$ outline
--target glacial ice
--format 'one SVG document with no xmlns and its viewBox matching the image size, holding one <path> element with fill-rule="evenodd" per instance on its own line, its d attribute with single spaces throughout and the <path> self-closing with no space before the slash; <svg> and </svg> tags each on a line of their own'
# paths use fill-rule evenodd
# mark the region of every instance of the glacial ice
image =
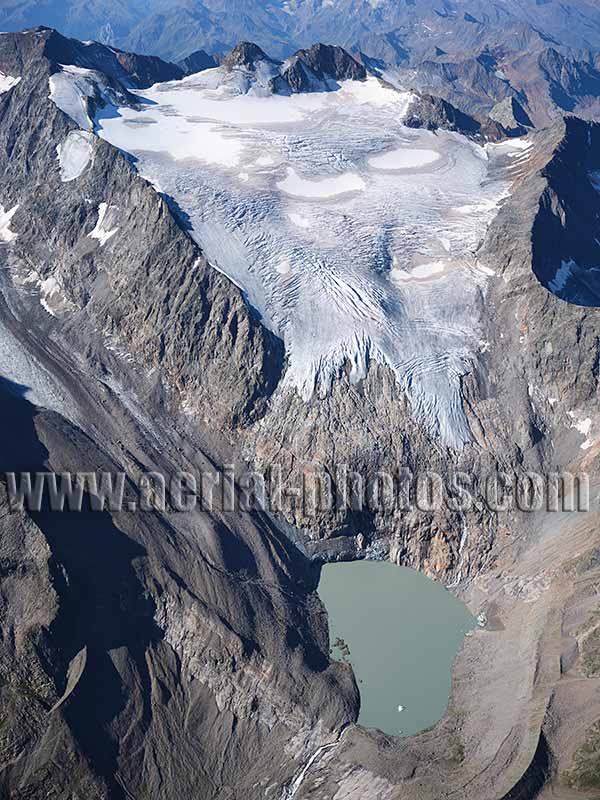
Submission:
<svg viewBox="0 0 600 800">
<path fill-rule="evenodd" d="M 83 130 L 92 130 L 93 124 L 88 113 L 88 107 L 87 100 L 95 95 L 96 75 L 94 71 L 74 66 L 63 65 L 60 71 L 50 76 L 49 80 L 50 90 L 49 98 Z"/>
<path fill-rule="evenodd" d="M 445 444 L 459 448 L 471 438 L 460 395 L 460 382 L 477 357 L 480 339 L 480 305 L 493 272 L 477 259 L 479 246 L 511 184 L 506 172 L 496 168 L 527 152 L 523 143 L 486 149 L 457 134 L 410 129 L 402 124 L 412 95 L 386 86 L 373 77 L 364 82 L 343 82 L 339 91 L 284 96 L 272 96 L 240 69 L 229 73 L 220 68 L 138 92 L 140 106 L 100 111 L 95 121 L 99 135 L 135 157 L 139 173 L 176 202 L 191 224 L 191 232 L 212 265 L 235 281 L 266 325 L 284 339 L 289 362 L 284 384 L 308 399 L 314 392 L 324 396 L 344 365 L 349 363 L 353 382 L 362 379 L 372 358 L 391 367 L 410 401 L 416 420 Z"/>
<path fill-rule="evenodd" d="M 93 135 L 87 131 L 78 130 L 69 132 L 64 142 L 57 146 L 57 157 L 59 161 L 61 180 L 63 182 L 68 182 L 79 178 L 87 168 L 92 158 L 93 146 Z"/>
</svg>

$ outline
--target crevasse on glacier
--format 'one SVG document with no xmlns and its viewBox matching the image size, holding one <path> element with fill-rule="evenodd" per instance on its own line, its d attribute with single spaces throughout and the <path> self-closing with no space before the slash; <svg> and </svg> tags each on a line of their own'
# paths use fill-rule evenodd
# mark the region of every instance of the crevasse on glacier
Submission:
<svg viewBox="0 0 600 800">
<path fill-rule="evenodd" d="M 174 198 L 191 223 L 192 233 L 211 263 L 238 284 L 265 324 L 284 339 L 289 360 L 285 383 L 308 399 L 315 392 L 324 395 L 344 364 L 350 361 L 352 381 L 364 377 L 371 358 L 389 365 L 409 398 L 416 420 L 443 443 L 458 448 L 471 439 L 460 396 L 460 380 L 475 359 L 479 340 L 479 304 L 492 272 L 478 261 L 477 250 L 510 185 L 505 173 L 492 168 L 496 160 L 520 153 L 519 144 L 482 147 L 457 134 L 410 129 L 402 124 L 412 96 L 373 79 L 343 82 L 337 90 L 278 97 L 268 91 L 268 75 L 220 68 L 138 92 L 140 106 L 100 111 L 95 122 L 99 135 L 136 157 L 138 171 L 161 191 Z"/>
</svg>

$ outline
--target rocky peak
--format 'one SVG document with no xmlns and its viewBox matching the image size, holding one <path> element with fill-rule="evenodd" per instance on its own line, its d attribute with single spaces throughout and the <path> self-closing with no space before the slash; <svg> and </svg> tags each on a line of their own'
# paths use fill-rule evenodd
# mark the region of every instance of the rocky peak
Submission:
<svg viewBox="0 0 600 800">
<path fill-rule="evenodd" d="M 198 50 L 191 53 L 177 64 L 182 68 L 186 74 L 194 74 L 209 69 L 217 67 L 218 63 L 214 57 L 203 50 Z"/>
<path fill-rule="evenodd" d="M 507 132 L 500 123 L 490 120 L 483 123 L 474 117 L 463 112 L 445 100 L 425 93 L 416 96 L 409 109 L 404 122 L 408 127 L 436 130 L 440 128 L 457 132 L 475 139 L 486 139 L 492 141 L 497 141 L 505 138 Z"/>
<path fill-rule="evenodd" d="M 223 59 L 223 66 L 230 69 L 237 66 L 252 69 L 256 66 L 256 62 L 263 61 L 275 63 L 258 45 L 250 42 L 241 42 Z"/>
<path fill-rule="evenodd" d="M 339 46 L 327 45 L 319 43 L 307 49 L 297 51 L 285 64 L 281 74 L 283 80 L 292 92 L 312 91 L 316 88 L 322 89 L 322 83 L 328 80 L 340 81 L 345 80 L 365 80 L 367 76 L 366 68 Z"/>
<path fill-rule="evenodd" d="M 596 64 L 590 58 L 578 59 L 564 56 L 553 48 L 549 48 L 540 55 L 539 65 L 549 85 L 551 96 L 555 104 L 564 111 L 573 111 L 577 105 L 577 101 L 586 98 L 600 98 L 600 72 Z"/>
<path fill-rule="evenodd" d="M 97 42 L 84 43 L 64 36 L 54 29 L 46 27 L 41 27 L 20 33 L 8 33 L 0 37 L 0 70 L 12 74 L 23 74 L 28 66 L 41 63 L 50 64 L 52 71 L 56 71 L 59 65 L 70 65 L 102 72 L 112 80 L 117 81 L 127 78 L 136 88 L 145 88 L 158 82 L 182 78 L 185 73 L 181 67 L 156 57 L 124 52 Z"/>
<path fill-rule="evenodd" d="M 600 125 L 583 121 L 575 117 L 567 117 L 542 134 L 553 146 L 552 157 L 542 171 L 547 185 L 541 197 L 532 233 L 533 272 L 542 285 L 555 295 L 568 303 L 593 308 L 600 308 L 600 281 L 596 267 L 600 261 L 600 190 Z"/>
<path fill-rule="evenodd" d="M 298 51 L 293 57 L 292 61 L 301 62 L 311 70 L 320 79 L 332 78 L 336 80 L 365 80 L 367 75 L 365 68 L 342 47 L 317 43 L 310 48 Z"/>
</svg>

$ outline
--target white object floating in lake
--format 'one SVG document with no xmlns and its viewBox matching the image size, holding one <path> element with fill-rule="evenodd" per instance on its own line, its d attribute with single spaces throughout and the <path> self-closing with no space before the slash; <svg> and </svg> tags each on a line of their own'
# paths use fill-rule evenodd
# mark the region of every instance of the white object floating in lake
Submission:
<svg viewBox="0 0 600 800">
<path fill-rule="evenodd" d="M 277 188 L 290 195 L 297 197 L 309 199 L 326 199 L 352 192 L 364 190 L 366 185 L 364 180 L 358 175 L 351 173 L 340 174 L 333 177 L 318 177 L 314 179 L 305 179 L 299 176 L 293 168 L 288 167 L 286 178 L 277 183 Z"/>
<path fill-rule="evenodd" d="M 405 709 L 406 708 L 402 705 L 398 705 L 398 712 L 403 712 Z"/>
<path fill-rule="evenodd" d="M 373 168 L 384 170 L 399 170 L 422 167 L 431 164 L 440 159 L 440 154 L 435 151 L 427 149 L 412 149 L 404 147 L 396 149 L 371 157 L 368 162 Z"/>
</svg>

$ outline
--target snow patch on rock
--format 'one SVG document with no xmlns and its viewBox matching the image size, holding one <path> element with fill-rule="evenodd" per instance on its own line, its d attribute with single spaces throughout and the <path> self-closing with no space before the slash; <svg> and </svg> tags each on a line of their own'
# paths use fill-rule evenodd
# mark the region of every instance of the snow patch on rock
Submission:
<svg viewBox="0 0 600 800">
<path fill-rule="evenodd" d="M 94 228 L 88 235 L 91 238 L 97 239 L 100 243 L 101 248 L 119 231 L 119 226 L 114 224 L 119 220 L 119 210 L 117 206 L 112 206 L 104 202 L 99 204 L 98 211 L 98 219 Z"/>
<path fill-rule="evenodd" d="M 97 71 L 71 65 L 60 65 L 60 70 L 49 77 L 50 98 L 55 105 L 66 114 L 83 130 L 92 131 L 94 126 L 91 116 L 92 108 L 91 100 L 96 100 L 95 106 L 109 106 L 113 108 L 118 104 L 128 102 L 122 90 L 111 88 L 108 84 L 104 75 Z"/>
<path fill-rule="evenodd" d="M 42 306 L 52 315 L 55 316 L 55 313 L 52 308 L 51 304 L 59 298 L 61 293 L 60 287 L 55 277 L 50 277 L 40 282 L 41 301 Z"/>
<path fill-rule="evenodd" d="M 3 94 L 10 90 L 15 86 L 21 81 L 21 77 L 14 77 L 6 74 L 0 71 L 0 94 Z"/>
<path fill-rule="evenodd" d="M 73 306 L 66 297 L 58 276 L 50 275 L 44 278 L 35 270 L 31 270 L 28 274 L 22 281 L 22 285 L 32 285 L 39 293 L 39 301 L 43 308 L 52 316 L 56 317 L 63 311 L 72 310 Z"/>
<path fill-rule="evenodd" d="M 0 241 L 7 243 L 14 241 L 16 239 L 18 234 L 10 230 L 10 221 L 20 206 L 18 204 L 8 211 L 4 211 L 4 206 L 0 205 Z"/>
<path fill-rule="evenodd" d="M 93 124 L 89 114 L 88 100 L 94 96 L 95 92 L 94 71 L 69 65 L 61 66 L 61 71 L 53 74 L 49 79 L 50 93 L 49 97 L 56 106 L 70 117 L 82 130 L 93 130 Z"/>
<path fill-rule="evenodd" d="M 572 420 L 571 428 L 575 429 L 585 437 L 585 441 L 580 446 L 582 450 L 587 450 L 594 444 L 594 440 L 590 438 L 590 436 L 592 425 L 592 418 L 578 419 L 576 413 L 570 410 L 568 414 Z"/>
<path fill-rule="evenodd" d="M 69 182 L 80 177 L 87 168 L 92 160 L 93 148 L 93 135 L 87 131 L 80 130 L 70 132 L 65 141 L 57 146 L 57 156 L 60 166 L 61 182 Z"/>
<path fill-rule="evenodd" d="M 573 276 L 573 270 L 577 268 L 577 264 L 572 260 L 568 261 L 562 261 L 560 267 L 557 271 L 553 279 L 549 282 L 548 286 L 551 291 L 555 293 L 561 292 L 565 287 L 570 278 Z"/>
</svg>

